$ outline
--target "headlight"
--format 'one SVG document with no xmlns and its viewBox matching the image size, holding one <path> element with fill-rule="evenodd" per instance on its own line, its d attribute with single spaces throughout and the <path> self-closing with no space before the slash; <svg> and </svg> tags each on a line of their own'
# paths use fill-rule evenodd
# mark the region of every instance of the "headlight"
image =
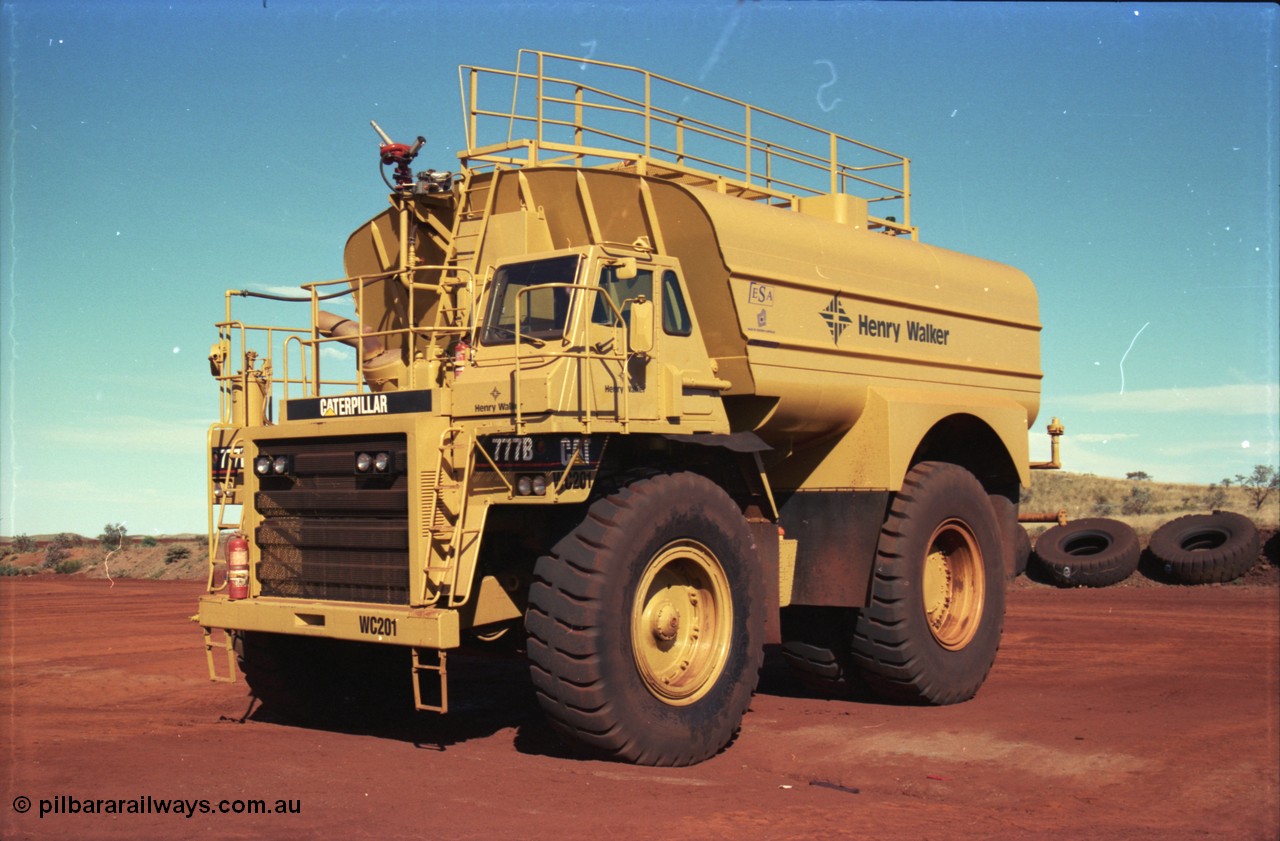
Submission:
<svg viewBox="0 0 1280 841">
<path fill-rule="evenodd" d="M 356 454 L 355 461 L 355 472 L 361 474 L 391 474 L 395 472 L 395 466 L 392 454 L 386 451 L 362 452 Z"/>
<path fill-rule="evenodd" d="M 515 489 L 517 494 L 523 496 L 533 495 L 538 496 L 542 496 L 546 494 L 547 484 L 546 477 L 542 475 L 521 475 L 516 478 Z"/>
<path fill-rule="evenodd" d="M 268 454 L 259 454 L 254 460 L 253 465 L 254 471 L 259 477 L 286 476 L 293 472 L 293 455 L 280 455 L 272 456 Z"/>
</svg>

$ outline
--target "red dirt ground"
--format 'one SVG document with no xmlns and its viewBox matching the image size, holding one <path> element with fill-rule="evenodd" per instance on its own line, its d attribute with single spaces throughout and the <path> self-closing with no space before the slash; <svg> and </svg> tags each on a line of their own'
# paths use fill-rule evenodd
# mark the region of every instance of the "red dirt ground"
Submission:
<svg viewBox="0 0 1280 841">
<path fill-rule="evenodd" d="M 518 661 L 450 660 L 453 713 L 387 722 L 355 719 L 322 728 L 294 726 L 251 711 L 245 685 L 208 682 L 198 629 L 190 623 L 200 583 L 38 576 L 0 581 L 4 779 L 0 829 L 3 839 L 175 838 L 592 839 L 606 836 L 792 839 L 855 837 L 884 839 L 975 838 L 1139 839 L 1205 837 L 1275 840 L 1280 834 L 1279 590 L 1273 584 L 1059 591 L 1020 580 L 1011 590 L 1002 651 L 982 692 L 971 702 L 942 709 L 814 699 L 791 686 L 785 667 L 772 652 L 738 741 L 712 760 L 688 769 L 655 769 L 579 760 L 565 753 L 544 726 Z M 208 800 L 209 814 L 85 814 L 85 802 L 147 799 Z M 296 814 L 219 814 L 223 800 L 291 800 Z M 39 815 L 40 801 L 70 808 L 74 797 L 81 813 Z"/>
</svg>

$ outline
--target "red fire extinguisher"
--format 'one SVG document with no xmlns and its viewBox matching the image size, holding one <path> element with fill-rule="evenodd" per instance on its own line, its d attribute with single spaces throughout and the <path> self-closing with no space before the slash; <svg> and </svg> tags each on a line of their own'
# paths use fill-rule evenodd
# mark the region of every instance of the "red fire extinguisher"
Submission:
<svg viewBox="0 0 1280 841">
<path fill-rule="evenodd" d="M 243 534 L 237 533 L 227 542 L 228 566 L 228 598 L 233 599 L 246 599 L 249 594 L 249 565 L 248 544 L 247 540 Z"/>
<path fill-rule="evenodd" d="M 464 368 L 468 367 L 470 347 L 465 338 L 460 340 L 455 344 L 454 355 L 454 368 L 455 376 L 459 376 Z"/>
</svg>

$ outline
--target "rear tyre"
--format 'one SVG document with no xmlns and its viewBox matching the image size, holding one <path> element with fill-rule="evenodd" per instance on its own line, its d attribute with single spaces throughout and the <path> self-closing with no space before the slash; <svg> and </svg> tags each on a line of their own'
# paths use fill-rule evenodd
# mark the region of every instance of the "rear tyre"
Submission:
<svg viewBox="0 0 1280 841">
<path fill-rule="evenodd" d="M 852 694 L 857 686 L 856 670 L 852 663 L 849 646 L 857 613 L 856 609 L 840 607 L 791 606 L 783 609 L 781 620 L 782 645 L 781 652 L 797 682 L 802 686 L 821 695 L 843 697 Z"/>
<path fill-rule="evenodd" d="M 1030 552 L 1030 542 L 1026 531 L 1018 521 L 1018 506 L 1005 496 L 998 494 L 991 494 L 990 501 L 1001 531 L 1006 576 L 1007 580 L 1013 580 L 1025 572 Z"/>
<path fill-rule="evenodd" d="M 1260 548 L 1257 528 L 1248 518 L 1236 513 L 1219 511 L 1209 515 L 1189 515 L 1178 518 L 1160 527 L 1151 537 L 1149 548 L 1163 573 L 1175 582 L 1193 584 L 1232 581 L 1247 572 L 1257 561 Z"/>
<path fill-rule="evenodd" d="M 407 651 L 398 647 L 258 632 L 241 631 L 236 634 L 233 643 L 238 665 L 252 694 L 267 714 L 300 724 L 324 722 L 349 716 L 383 719 L 403 714 L 413 708 L 405 702 L 409 697 Z"/>
<path fill-rule="evenodd" d="M 314 668 L 310 641 L 282 635 L 243 631 L 236 634 L 233 644 L 238 665 L 253 696 L 257 698 L 263 709 L 275 716 L 295 720 L 308 720 L 321 717 L 330 710 L 323 700 L 327 697 L 320 670 Z"/>
<path fill-rule="evenodd" d="M 851 652 L 864 680 L 876 694 L 898 701 L 940 705 L 964 701 L 975 695 L 993 664 L 1000 641 L 1004 614 L 1005 574 L 1000 530 L 986 493 L 973 475 L 957 465 L 924 461 L 910 470 L 894 499 L 879 538 L 869 607 L 859 612 Z"/>
<path fill-rule="evenodd" d="M 764 588 L 752 565 L 754 550 L 746 522 L 734 501 L 712 481 L 689 472 L 642 478 L 593 503 L 582 523 L 538 560 L 525 619 L 532 679 L 538 700 L 553 727 L 567 741 L 601 757 L 651 765 L 690 765 L 711 757 L 732 740 L 752 697 L 763 657 Z"/>
<path fill-rule="evenodd" d="M 1086 518 L 1050 528 L 1037 539 L 1035 547 L 1036 567 L 1043 577 L 1060 587 L 1106 587 L 1127 579 L 1137 569 L 1142 551 L 1135 531 L 1125 523 L 1105 518 Z"/>
<path fill-rule="evenodd" d="M 1030 538 L 1025 528 L 1019 525 L 1015 533 L 1015 557 L 1014 578 L 1024 574 L 1027 569 L 1032 550 Z"/>
</svg>

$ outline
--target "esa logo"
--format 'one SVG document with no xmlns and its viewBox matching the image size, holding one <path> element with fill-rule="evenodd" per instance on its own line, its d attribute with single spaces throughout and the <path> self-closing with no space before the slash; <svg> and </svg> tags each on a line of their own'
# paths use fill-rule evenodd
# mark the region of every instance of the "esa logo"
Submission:
<svg viewBox="0 0 1280 841">
<path fill-rule="evenodd" d="M 749 302 L 753 305 L 772 306 L 774 302 L 774 291 L 772 286 L 755 282 L 749 283 Z"/>
</svg>

